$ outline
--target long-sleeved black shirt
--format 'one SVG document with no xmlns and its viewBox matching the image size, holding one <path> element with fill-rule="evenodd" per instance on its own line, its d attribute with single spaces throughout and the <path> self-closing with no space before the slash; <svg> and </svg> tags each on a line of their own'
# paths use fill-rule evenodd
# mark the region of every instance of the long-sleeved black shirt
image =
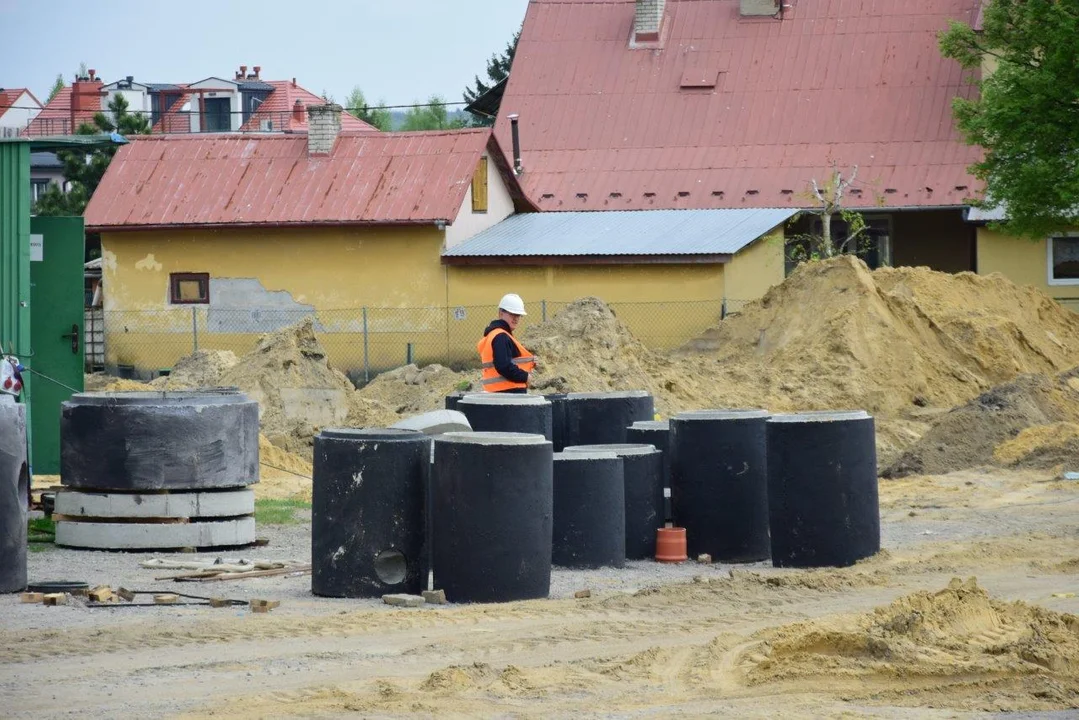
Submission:
<svg viewBox="0 0 1079 720">
<path fill-rule="evenodd" d="M 529 374 L 513 363 L 513 359 L 520 356 L 518 349 L 509 336 L 501 334 L 492 340 L 493 360 L 495 369 L 503 377 L 510 381 L 524 383 L 528 381 Z M 505 321 L 498 319 L 492 321 L 483 332 L 485 337 L 496 329 L 502 329 L 511 334 L 512 330 Z M 509 392 L 524 392 L 523 388 Z"/>
</svg>

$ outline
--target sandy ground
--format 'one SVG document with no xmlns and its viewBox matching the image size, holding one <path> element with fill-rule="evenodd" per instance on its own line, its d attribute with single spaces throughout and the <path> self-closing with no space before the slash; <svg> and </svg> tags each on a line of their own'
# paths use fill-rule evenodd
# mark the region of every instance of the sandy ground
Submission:
<svg viewBox="0 0 1079 720">
<path fill-rule="evenodd" d="M 203 584 L 154 581 L 155 572 L 137 566 L 147 555 L 49 550 L 29 554 L 31 580 L 74 579 L 129 588 L 282 600 L 272 614 L 202 607 L 101 609 L 21 605 L 17 596 L 0 596 L 0 706 L 5 717 L 333 717 L 352 713 L 370 717 L 643 717 L 654 716 L 951 718 L 1007 714 L 1017 717 L 1076 717 L 1079 706 L 1079 621 L 1070 614 L 1079 612 L 1079 485 L 1022 472 L 993 470 L 881 482 L 883 553 L 845 570 L 784 571 L 765 566 L 633 563 L 626 571 L 555 572 L 550 600 L 488 605 L 394 609 L 375 602 L 312 597 L 307 576 Z M 225 557 L 305 558 L 308 551 L 310 525 L 260 526 L 271 545 Z M 574 590 L 591 588 L 589 599 L 573 600 Z"/>
</svg>

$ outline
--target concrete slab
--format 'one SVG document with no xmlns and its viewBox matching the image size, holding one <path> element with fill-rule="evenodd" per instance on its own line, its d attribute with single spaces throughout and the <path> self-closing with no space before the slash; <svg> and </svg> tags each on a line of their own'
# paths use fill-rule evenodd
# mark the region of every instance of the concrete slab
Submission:
<svg viewBox="0 0 1079 720">
<path fill-rule="evenodd" d="M 226 520 L 184 523 L 95 522 L 61 521 L 56 522 L 55 545 L 76 548 L 126 550 L 168 549 L 186 547 L 215 547 L 248 545 L 255 541 L 255 519 L 251 516 Z"/>
<path fill-rule="evenodd" d="M 211 492 L 135 493 L 101 492 L 88 492 L 65 489 L 57 492 L 54 512 L 59 515 L 71 517 L 100 518 L 190 518 L 233 517 L 252 514 L 254 510 L 254 491 L 246 489 Z"/>
<path fill-rule="evenodd" d="M 467 418 L 462 412 L 453 410 L 437 410 L 410 417 L 391 425 L 392 428 L 417 430 L 427 435 L 432 436 L 440 435 L 449 432 L 467 432 L 473 430 Z"/>
<path fill-rule="evenodd" d="M 405 594 L 388 594 L 382 596 L 383 602 L 388 605 L 400 607 L 422 607 L 426 602 L 425 598 L 421 596 Z"/>
</svg>

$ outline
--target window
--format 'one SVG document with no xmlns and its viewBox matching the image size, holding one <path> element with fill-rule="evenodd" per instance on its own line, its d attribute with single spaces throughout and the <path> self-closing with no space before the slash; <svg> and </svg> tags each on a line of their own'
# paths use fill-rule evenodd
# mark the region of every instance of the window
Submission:
<svg viewBox="0 0 1079 720">
<path fill-rule="evenodd" d="M 35 179 L 31 181 L 32 201 L 36 203 L 46 191 L 51 181 L 46 179 L 42 180 Z"/>
<path fill-rule="evenodd" d="M 209 273 L 171 273 L 170 278 L 170 302 L 174 304 L 209 304 Z"/>
<path fill-rule="evenodd" d="M 1079 284 L 1079 234 L 1049 237 L 1048 251 L 1049 284 Z"/>
<path fill-rule="evenodd" d="M 485 155 L 481 159 L 475 171 L 472 181 L 471 189 L 472 195 L 472 211 L 475 213 L 483 213 L 487 212 L 488 206 L 488 160 Z"/>
</svg>

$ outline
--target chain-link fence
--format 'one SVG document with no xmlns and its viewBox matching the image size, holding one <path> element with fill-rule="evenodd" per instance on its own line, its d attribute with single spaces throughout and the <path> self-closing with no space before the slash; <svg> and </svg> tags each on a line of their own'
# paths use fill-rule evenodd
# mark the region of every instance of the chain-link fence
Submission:
<svg viewBox="0 0 1079 720">
<path fill-rule="evenodd" d="M 438 363 L 459 369 L 478 365 L 476 343 L 495 314 L 490 306 L 426 307 L 389 308 L 369 307 L 332 310 L 265 308 L 224 308 L 195 306 L 136 311 L 105 311 L 104 316 L 105 368 L 124 376 L 147 379 L 169 370 L 179 359 L 199 349 L 230 350 L 241 356 L 253 349 L 260 336 L 292 325 L 312 315 L 315 330 L 332 366 L 346 373 L 359 386 L 380 372 L 411 363 L 421 364 Z M 644 345 L 657 349 L 676 348 L 711 327 L 728 314 L 737 312 L 747 301 L 727 300 L 611 303 L 612 311 Z M 570 303 L 544 300 L 530 304 L 530 313 L 523 326 L 548 320 Z"/>
</svg>

